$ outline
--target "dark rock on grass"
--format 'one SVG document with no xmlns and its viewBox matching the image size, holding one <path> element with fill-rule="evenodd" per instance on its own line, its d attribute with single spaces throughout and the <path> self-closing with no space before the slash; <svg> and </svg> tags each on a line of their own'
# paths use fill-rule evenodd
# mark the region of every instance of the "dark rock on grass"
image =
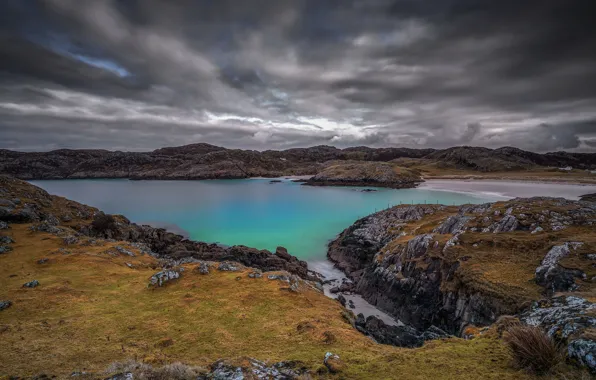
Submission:
<svg viewBox="0 0 596 380">
<path fill-rule="evenodd" d="M 291 361 L 278 362 L 270 365 L 252 358 L 248 358 L 242 366 L 233 365 L 224 360 L 218 361 L 211 365 L 211 370 L 206 376 L 206 378 L 213 379 L 228 379 L 232 380 L 255 379 L 287 380 L 300 378 L 300 376 L 308 374 L 308 369 L 299 362 Z"/>
<path fill-rule="evenodd" d="M 121 246 L 117 245 L 114 248 L 120 253 L 124 255 L 130 256 L 131 257 L 135 257 L 136 255 L 131 251 Z"/>
<path fill-rule="evenodd" d="M 12 302 L 8 300 L 0 300 L 0 311 L 4 310 L 12 306 Z"/>
<path fill-rule="evenodd" d="M 339 373 L 345 370 L 345 365 L 338 355 L 334 354 L 331 352 L 327 352 L 324 357 L 324 361 L 323 362 L 324 364 L 331 373 Z"/>
<path fill-rule="evenodd" d="M 223 271 L 232 271 L 230 272 L 238 271 L 238 267 L 228 262 L 223 262 L 219 264 L 218 269 L 218 270 Z"/>
<path fill-rule="evenodd" d="M 154 286 L 161 287 L 165 285 L 166 283 L 179 278 L 181 275 L 180 271 L 171 269 L 167 269 L 159 272 L 150 277 L 149 283 L 149 287 Z"/>
<path fill-rule="evenodd" d="M 30 288 L 34 288 L 40 285 L 41 284 L 37 281 L 39 280 L 33 280 L 29 282 L 28 282 L 23 285 L 23 287 Z"/>
<path fill-rule="evenodd" d="M 282 274 L 271 274 L 267 276 L 268 279 L 273 280 L 277 280 L 286 282 L 290 282 L 290 277 L 286 275 Z"/>
<path fill-rule="evenodd" d="M 262 273 L 257 271 L 254 271 L 248 274 L 249 279 L 250 278 L 262 278 Z"/>
<path fill-rule="evenodd" d="M 73 235 L 69 235 L 63 238 L 63 240 L 64 244 L 69 245 L 73 245 L 78 243 L 78 241 L 79 241 L 77 237 Z"/>
<path fill-rule="evenodd" d="M 11 237 L 7 236 L 0 236 L 0 244 L 9 244 L 14 243 L 14 241 Z"/>
<path fill-rule="evenodd" d="M 203 275 L 205 275 L 209 274 L 209 266 L 207 263 L 203 262 L 199 265 L 198 270 L 198 272 Z"/>
<path fill-rule="evenodd" d="M 8 223 L 4 221 L 0 221 L 0 230 L 8 229 L 9 228 L 9 224 Z"/>
<path fill-rule="evenodd" d="M 8 252 L 12 251 L 12 247 L 8 246 L 0 246 L 0 254 L 8 253 Z"/>
<path fill-rule="evenodd" d="M 38 259 L 37 264 L 47 264 L 45 263 L 49 262 L 49 258 L 43 258 L 39 260 Z"/>
<path fill-rule="evenodd" d="M 62 231 L 61 229 L 52 224 L 47 221 L 43 221 L 41 222 L 33 225 L 29 227 L 29 230 L 36 232 L 45 232 L 50 233 L 56 235 L 60 234 Z"/>
</svg>

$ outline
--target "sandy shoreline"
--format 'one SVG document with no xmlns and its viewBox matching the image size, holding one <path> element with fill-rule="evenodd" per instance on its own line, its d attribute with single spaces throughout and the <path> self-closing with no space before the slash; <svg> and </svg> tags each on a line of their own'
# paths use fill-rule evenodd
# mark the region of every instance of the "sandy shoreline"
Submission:
<svg viewBox="0 0 596 380">
<path fill-rule="evenodd" d="M 475 194 L 480 193 L 505 198 L 544 196 L 555 197 L 561 197 L 573 200 L 578 200 L 581 195 L 592 193 L 596 193 L 596 184 L 588 184 L 539 181 L 511 180 L 494 180 L 484 179 L 480 180 L 434 179 L 427 179 L 417 188 L 432 190 L 461 192 Z"/>
</svg>

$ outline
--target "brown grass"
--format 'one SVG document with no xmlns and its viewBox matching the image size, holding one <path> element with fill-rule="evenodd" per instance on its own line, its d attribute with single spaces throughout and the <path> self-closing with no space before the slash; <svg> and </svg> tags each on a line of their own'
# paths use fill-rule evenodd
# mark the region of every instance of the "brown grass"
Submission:
<svg viewBox="0 0 596 380">
<path fill-rule="evenodd" d="M 28 225 L 14 225 L 6 232 L 15 238 L 14 251 L 0 256 L 0 299 L 11 299 L 14 305 L 0 314 L 0 338 L 0 375 L 32 376 L 41 373 L 54 374 L 66 379 L 72 371 L 104 372 L 110 363 L 135 359 L 154 368 L 178 362 L 204 367 L 222 358 L 250 357 L 269 362 L 297 359 L 314 372 L 320 367 L 326 351 L 337 353 L 346 364 L 343 379 L 389 379 L 397 377 L 413 379 L 504 379 L 533 378 L 510 367 L 510 355 L 501 340 L 482 337 L 469 341 L 456 338 L 428 343 L 419 349 L 406 349 L 377 344 L 354 329 L 342 316 L 343 310 L 337 302 L 313 290 L 305 289 L 299 293 L 281 291 L 282 283 L 266 279 L 248 279 L 248 271 L 230 273 L 215 271 L 204 277 L 191 272 L 195 265 L 188 265 L 181 279 L 163 288 L 153 290 L 147 289 L 147 281 L 156 270 L 156 259 L 135 251 L 136 257 L 106 254 L 115 243 L 106 242 L 103 246 L 69 246 L 70 255 L 60 253 L 61 239 L 50 234 L 28 231 Z M 32 279 L 40 280 L 41 285 L 34 289 L 23 289 L 21 284 Z M 43 257 L 51 258 L 49 263 L 41 265 L 36 262 Z M 134 269 L 127 267 L 125 263 L 133 263 Z"/>
<path fill-rule="evenodd" d="M 532 373 L 540 375 L 550 373 L 564 361 L 564 354 L 561 348 L 548 336 L 539 327 L 529 326 L 513 326 L 508 329 L 504 339 L 512 354 L 514 361 L 516 367 L 527 370 Z"/>
</svg>

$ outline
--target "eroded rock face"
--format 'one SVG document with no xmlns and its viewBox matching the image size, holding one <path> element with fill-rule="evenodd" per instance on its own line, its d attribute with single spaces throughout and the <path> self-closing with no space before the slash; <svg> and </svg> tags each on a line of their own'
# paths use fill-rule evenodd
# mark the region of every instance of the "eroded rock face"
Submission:
<svg viewBox="0 0 596 380">
<path fill-rule="evenodd" d="M 559 291 L 569 291 L 574 290 L 578 287 L 575 282 L 575 278 L 580 278 L 585 275 L 582 271 L 564 268 L 559 265 L 559 261 L 570 254 L 570 251 L 582 246 L 582 242 L 571 242 L 555 246 L 551 248 L 542 261 L 540 266 L 536 270 L 536 282 L 540 285 L 545 287 L 547 294 L 552 294 Z"/>
<path fill-rule="evenodd" d="M 421 219 L 426 215 L 430 215 L 441 209 L 443 206 L 405 206 L 403 207 L 396 207 L 370 215 L 357 221 L 351 226 L 340 234 L 337 239 L 330 243 L 327 256 L 333 262 L 351 278 L 356 281 L 361 277 L 365 267 L 370 263 L 377 252 L 389 241 L 402 233 L 399 228 L 405 223 Z"/>
<path fill-rule="evenodd" d="M 547 231 L 557 231 L 557 225 L 570 226 L 596 226 L 596 208 L 588 203 L 551 198 L 537 197 L 500 202 L 498 208 L 493 204 L 465 205 L 436 223 L 431 233 L 417 233 L 418 226 L 427 224 L 412 223 L 446 208 L 439 206 L 415 206 L 397 207 L 374 214 L 360 220 L 340 234 L 329 246 L 328 257 L 356 283 L 355 290 L 372 304 L 419 331 L 435 326 L 457 336 L 467 324 L 483 326 L 493 323 L 501 314 L 515 314 L 525 306 L 519 299 L 508 297 L 506 288 L 492 288 L 491 284 L 476 287 L 473 273 L 461 268 L 470 256 L 457 254 L 462 244 L 464 249 L 483 252 L 493 244 L 510 244 L 515 247 L 515 237 L 535 230 L 542 224 Z M 556 249 L 546 257 L 537 273 L 537 282 L 551 290 L 573 290 L 577 278 L 583 274 L 561 268 L 557 263 L 563 255 Z M 509 240 L 496 237 L 481 245 L 480 240 L 488 238 L 481 233 L 508 234 L 515 232 Z M 572 249 L 574 245 L 570 243 L 561 250 Z M 545 243 L 535 243 L 541 247 Z"/>
<path fill-rule="evenodd" d="M 366 318 L 359 314 L 355 323 L 356 328 L 363 333 L 372 337 L 377 342 L 383 344 L 388 344 L 400 347 L 413 348 L 422 346 L 425 341 L 447 338 L 452 336 L 434 325 L 424 331 L 420 331 L 408 325 L 393 326 L 385 324 L 383 321 L 373 316 Z"/>
</svg>

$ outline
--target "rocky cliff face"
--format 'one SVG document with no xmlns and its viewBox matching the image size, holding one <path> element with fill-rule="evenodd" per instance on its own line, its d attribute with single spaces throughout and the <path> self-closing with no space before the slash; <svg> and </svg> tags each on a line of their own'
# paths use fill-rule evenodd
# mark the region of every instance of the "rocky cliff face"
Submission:
<svg viewBox="0 0 596 380">
<path fill-rule="evenodd" d="M 400 206 L 376 213 L 360 220 L 340 234 L 329 246 L 328 257 L 356 282 L 355 290 L 371 303 L 406 323 L 419 329 L 436 326 L 452 334 L 459 334 L 468 325 L 484 326 L 493 323 L 500 315 L 517 313 L 529 305 L 531 301 L 550 294 L 554 291 L 575 291 L 590 292 L 595 288 L 596 272 L 593 265 L 595 242 L 596 208 L 593 203 L 547 198 L 533 198 L 479 205 L 468 205 L 460 207 L 430 206 Z M 570 247 L 558 250 L 557 246 Z M 553 249 L 563 254 L 551 253 Z"/>
<path fill-rule="evenodd" d="M 179 179 L 247 178 L 253 176 L 314 175 L 328 166 L 327 162 L 335 160 L 352 161 L 386 162 L 400 158 L 426 158 L 440 164 L 481 171 L 496 171 L 525 169 L 537 166 L 570 166 L 583 169 L 596 169 L 596 154 L 584 154 L 563 152 L 543 154 L 532 153 L 513 148 L 504 148 L 493 150 L 485 148 L 458 147 L 442 150 L 424 149 L 355 147 L 343 149 L 327 146 L 319 146 L 278 151 L 269 150 L 261 152 L 226 148 L 201 143 L 177 147 L 168 147 L 149 152 L 113 152 L 105 150 L 74 150 L 64 149 L 40 153 L 29 153 L 0 150 L 0 174 L 7 174 L 23 179 L 100 178 Z"/>
</svg>

